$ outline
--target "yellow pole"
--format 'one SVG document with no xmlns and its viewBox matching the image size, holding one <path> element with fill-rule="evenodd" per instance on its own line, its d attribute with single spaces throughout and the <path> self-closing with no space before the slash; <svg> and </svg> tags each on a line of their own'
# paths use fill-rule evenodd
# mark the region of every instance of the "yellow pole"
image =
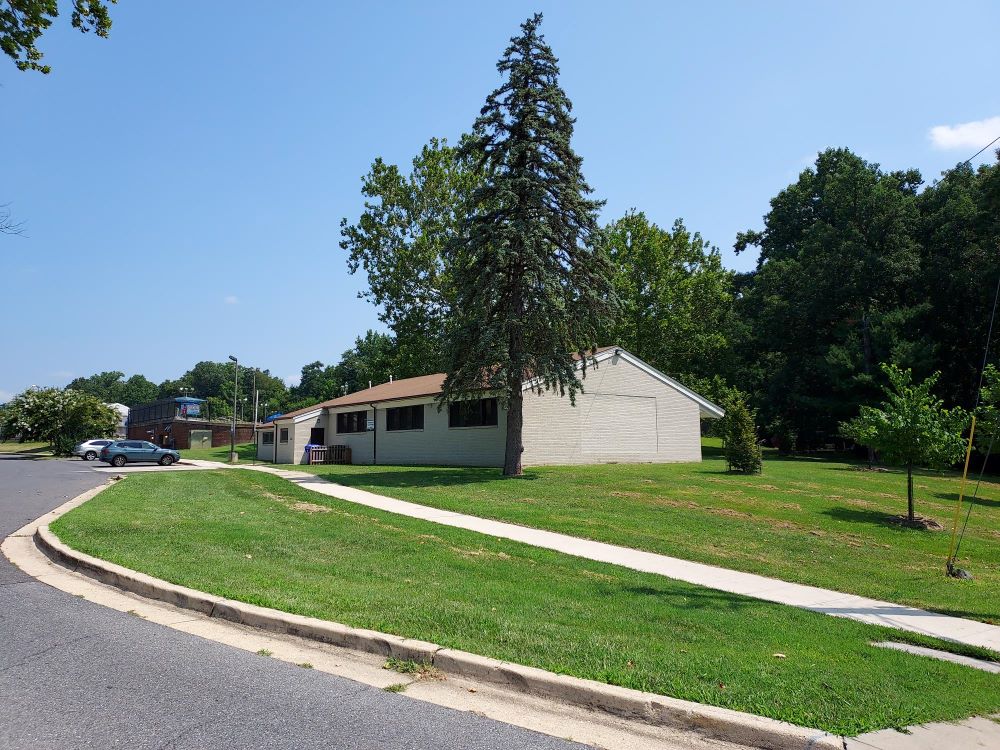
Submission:
<svg viewBox="0 0 1000 750">
<path fill-rule="evenodd" d="M 957 533 L 957 526 L 959 519 L 961 505 L 963 501 L 975 430 L 976 422 L 976 416 L 973 414 L 972 419 L 965 460 L 963 474 L 960 486 L 960 492 L 956 503 L 953 524 L 953 528 L 949 550 L 948 561 L 950 565 L 952 563 Z"/>
</svg>

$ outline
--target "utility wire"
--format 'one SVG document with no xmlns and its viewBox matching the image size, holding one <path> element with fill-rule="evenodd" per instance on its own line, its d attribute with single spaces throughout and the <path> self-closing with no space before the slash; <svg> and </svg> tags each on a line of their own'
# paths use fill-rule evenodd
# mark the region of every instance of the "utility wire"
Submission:
<svg viewBox="0 0 1000 750">
<path fill-rule="evenodd" d="M 965 534 L 973 506 L 978 497 L 978 493 L 992 450 L 996 436 L 995 432 L 991 437 L 976 484 L 973 494 L 969 499 L 969 504 L 962 528 L 958 538 L 955 550 L 949 561 L 949 566 L 957 560 L 961 544 Z M 981 400 L 981 394 L 985 372 L 991 347 L 993 331 L 998 305 L 1000 301 L 1000 276 L 998 276 L 997 284 L 990 319 L 980 374 L 974 411 L 978 410 Z M 1000 136 L 993 141 L 1000 140 Z"/>
<path fill-rule="evenodd" d="M 969 503 L 964 521 L 954 551 L 948 561 L 948 568 L 950 572 L 958 557 L 962 541 L 966 532 L 972 508 L 975 503 L 995 441 L 996 434 L 993 434 L 990 440 L 973 493 L 969 499 Z M 977 391 L 974 412 L 978 410 L 980 404 L 982 387 L 992 340 L 992 335 L 1000 293 L 1000 276 L 998 276 L 997 285 L 992 308 Z M 1000 140 L 1000 136 L 998 136 L 970 157 L 959 164 L 969 164 L 974 159 Z M 942 180 L 951 174 L 952 170 L 948 170 Z"/>
</svg>

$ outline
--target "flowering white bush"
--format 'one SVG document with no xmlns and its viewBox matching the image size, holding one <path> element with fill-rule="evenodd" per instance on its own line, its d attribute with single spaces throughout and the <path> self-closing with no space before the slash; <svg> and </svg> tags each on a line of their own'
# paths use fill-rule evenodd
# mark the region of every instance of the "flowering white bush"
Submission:
<svg viewBox="0 0 1000 750">
<path fill-rule="evenodd" d="M 18 437 L 24 440 L 33 440 L 50 442 L 58 453 L 68 453 L 76 443 L 86 439 L 113 436 L 119 422 L 119 416 L 116 411 L 93 396 L 82 392 L 68 389 L 48 388 L 43 389 L 33 388 L 20 393 L 5 406 L 0 416 L 0 438 L 7 439 Z"/>
</svg>

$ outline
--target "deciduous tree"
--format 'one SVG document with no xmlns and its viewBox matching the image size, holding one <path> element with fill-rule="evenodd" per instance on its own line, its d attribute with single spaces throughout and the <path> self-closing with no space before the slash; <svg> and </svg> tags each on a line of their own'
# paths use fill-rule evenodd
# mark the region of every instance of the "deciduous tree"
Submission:
<svg viewBox="0 0 1000 750">
<path fill-rule="evenodd" d="M 918 219 L 916 192 L 922 180 L 916 170 L 885 172 L 845 149 L 829 149 L 818 156 L 815 164 L 772 200 L 763 232 L 744 232 L 737 237 L 737 253 L 752 244 L 761 248 L 757 271 L 746 285 L 738 308 L 751 338 L 748 349 L 761 365 L 750 370 L 765 379 L 750 386 L 756 390 L 766 424 L 781 420 L 794 429 L 807 445 L 826 442 L 836 434 L 836 425 L 856 410 L 858 403 L 870 403 L 878 396 L 874 383 L 878 361 L 893 361 L 916 366 L 927 362 L 913 323 L 920 311 L 911 289 L 919 269 L 919 249 L 914 237 Z"/>
<path fill-rule="evenodd" d="M 882 364 L 881 368 L 889 383 L 883 388 L 884 400 L 879 407 L 862 406 L 859 415 L 841 426 L 843 435 L 877 451 L 888 461 L 903 465 L 907 471 L 907 520 L 912 524 L 915 520 L 912 471 L 914 467 L 944 467 L 960 459 L 964 448 L 962 431 L 968 422 L 968 414 L 960 408 L 945 409 L 941 400 L 931 393 L 940 373 L 935 373 L 919 383 L 913 383 L 912 371 L 901 369 L 893 364 Z"/>
<path fill-rule="evenodd" d="M 644 214 L 633 210 L 604 229 L 603 243 L 614 270 L 613 278 L 616 295 L 621 305 L 620 314 L 614 318 L 607 340 L 619 344 L 667 374 L 687 382 L 697 379 L 710 379 L 729 369 L 729 346 L 728 333 L 732 311 L 733 273 L 723 268 L 718 249 L 711 246 L 697 233 L 690 233 L 679 218 L 669 231 L 651 223 Z"/>
<path fill-rule="evenodd" d="M 363 180 L 362 192 L 366 199 L 364 212 L 354 225 L 342 220 L 340 246 L 349 253 L 348 266 L 352 275 L 363 268 L 368 278 L 368 289 L 359 294 L 380 308 L 379 318 L 393 331 L 401 358 L 407 361 L 409 374 L 425 374 L 438 371 L 443 367 L 443 338 L 445 321 L 454 304 L 454 289 L 443 255 L 445 245 L 454 238 L 461 220 L 470 209 L 472 192 L 481 184 L 481 173 L 469 157 L 443 139 L 432 139 L 413 160 L 410 172 L 407 176 L 395 165 L 377 159 Z"/>
</svg>

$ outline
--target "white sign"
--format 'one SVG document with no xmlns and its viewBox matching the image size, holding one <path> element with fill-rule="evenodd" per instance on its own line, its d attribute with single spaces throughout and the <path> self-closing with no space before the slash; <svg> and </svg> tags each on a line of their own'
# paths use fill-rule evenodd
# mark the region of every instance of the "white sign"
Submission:
<svg viewBox="0 0 1000 750">
<path fill-rule="evenodd" d="M 375 423 L 374 419 L 368 419 L 367 422 L 367 431 L 374 431 L 375 429 Z"/>
</svg>

